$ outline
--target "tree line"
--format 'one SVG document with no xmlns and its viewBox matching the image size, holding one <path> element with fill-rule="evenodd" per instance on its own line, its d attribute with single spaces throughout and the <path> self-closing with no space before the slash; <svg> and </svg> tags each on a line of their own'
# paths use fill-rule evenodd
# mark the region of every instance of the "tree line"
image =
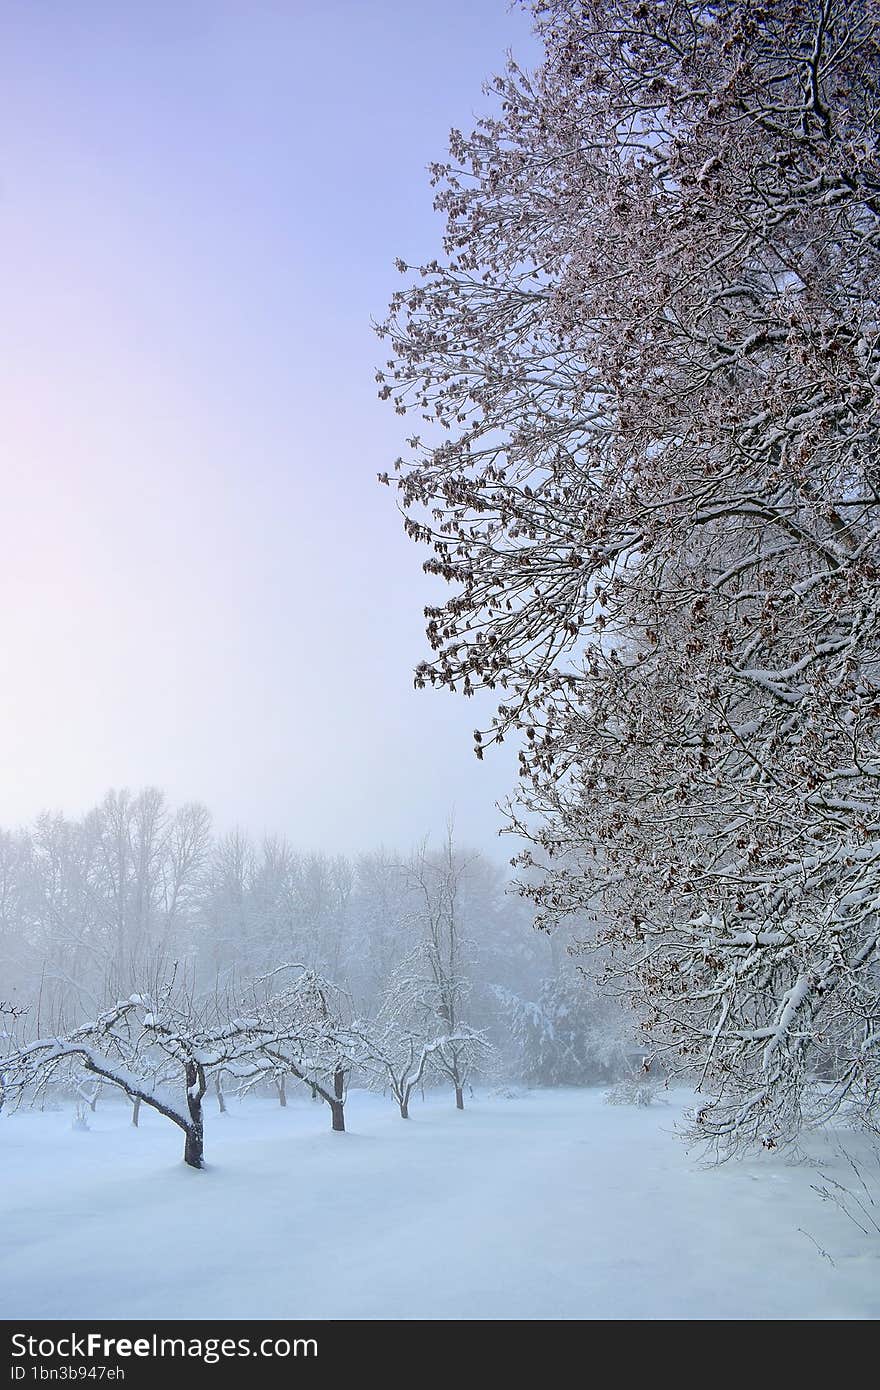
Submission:
<svg viewBox="0 0 880 1390">
<path fill-rule="evenodd" d="M 255 842 L 241 830 L 215 835 L 207 809 L 195 802 L 172 809 L 160 790 L 112 791 L 82 818 L 47 813 L 26 830 L 0 832 L 1 1090 L 6 1103 L 39 1100 L 52 1088 L 94 1101 L 101 1084 L 127 1093 L 136 1125 L 143 1104 L 157 1110 L 184 1132 L 186 1161 L 197 1168 L 202 1162 L 205 1094 L 211 1088 L 222 1110 L 229 1091 L 270 1090 L 286 1105 L 288 1085 L 299 1082 L 328 1106 L 333 1129 L 342 1130 L 349 1085 L 373 1086 L 391 1095 L 406 1120 L 416 1089 L 445 1083 L 459 1109 L 474 1077 L 520 1079 L 531 1084 L 583 1084 L 613 1078 L 632 1061 L 624 1021 L 606 1002 L 585 989 L 561 944 L 534 930 L 531 910 L 510 889 L 505 874 L 482 854 L 457 846 L 451 828 L 435 848 L 425 842 L 402 854 L 384 850 L 356 857 L 298 852 L 279 836 Z"/>
</svg>

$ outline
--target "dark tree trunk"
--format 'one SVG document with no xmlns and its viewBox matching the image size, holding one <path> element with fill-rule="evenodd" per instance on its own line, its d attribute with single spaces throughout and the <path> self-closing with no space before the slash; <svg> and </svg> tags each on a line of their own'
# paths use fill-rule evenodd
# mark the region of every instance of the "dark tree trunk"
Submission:
<svg viewBox="0 0 880 1390">
<path fill-rule="evenodd" d="M 463 1089 L 460 1084 L 456 1084 L 455 1088 L 456 1108 L 463 1111 L 464 1107 Z"/>
<path fill-rule="evenodd" d="M 344 1072 L 341 1068 L 337 1067 L 334 1073 L 334 1093 L 337 1100 L 342 1101 L 344 1097 Z"/>
<path fill-rule="evenodd" d="M 330 1103 L 331 1107 L 332 1123 L 332 1130 L 338 1132 L 345 1132 L 344 1111 L 344 1101 L 337 1099 L 333 1099 Z"/>
<path fill-rule="evenodd" d="M 140 1097 L 135 1097 L 133 1101 L 132 1120 L 132 1124 L 135 1128 L 139 1126 L 139 1114 L 141 1103 Z"/>
<path fill-rule="evenodd" d="M 275 1081 L 278 1093 L 280 1105 L 282 1108 L 286 1108 L 287 1103 L 285 1081 L 283 1076 Z"/>
<path fill-rule="evenodd" d="M 186 1063 L 185 1075 L 187 1104 L 191 1122 L 186 1131 L 186 1140 L 184 1158 L 187 1165 L 200 1169 L 203 1165 L 203 1142 L 204 1130 L 202 1100 L 205 1090 L 205 1078 L 201 1068 L 195 1061 L 191 1060 Z"/>
<path fill-rule="evenodd" d="M 311 1099 L 314 1101 L 318 1101 L 320 1098 L 316 1087 L 313 1083 L 311 1086 Z"/>
<path fill-rule="evenodd" d="M 408 1102 L 408 1096 L 404 1096 L 399 1102 L 401 1119 L 409 1119 Z"/>
<path fill-rule="evenodd" d="M 186 1130 L 186 1137 L 184 1159 L 186 1164 L 197 1169 L 203 1168 L 203 1132 L 191 1127 Z"/>
<path fill-rule="evenodd" d="M 215 1088 L 220 1114 L 227 1114 L 227 1108 L 221 1080 L 218 1072 L 215 1077 Z"/>
</svg>

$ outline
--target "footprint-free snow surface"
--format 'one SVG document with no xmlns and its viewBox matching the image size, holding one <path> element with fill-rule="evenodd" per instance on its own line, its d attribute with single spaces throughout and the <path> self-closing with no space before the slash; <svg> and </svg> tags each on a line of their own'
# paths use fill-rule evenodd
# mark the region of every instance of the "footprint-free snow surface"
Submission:
<svg viewBox="0 0 880 1390">
<path fill-rule="evenodd" d="M 319 1318 L 348 1319 L 867 1318 L 880 1314 L 880 1246 L 812 1190 L 824 1173 L 846 1174 L 830 1147 L 817 1149 L 822 1167 L 792 1165 L 776 1154 L 713 1168 L 704 1168 L 673 1134 L 685 1098 L 641 1110 L 608 1105 L 597 1091 L 555 1090 L 479 1096 L 459 1115 L 444 1095 L 432 1095 L 403 1123 L 387 1100 L 354 1092 L 346 1108 L 350 1133 L 332 1134 L 326 1106 L 298 1099 L 283 1109 L 259 1098 L 231 1104 L 228 1115 L 208 1114 L 204 1173 L 183 1167 L 179 1131 L 152 1113 L 134 1130 L 123 1104 L 102 1099 L 86 1133 L 72 1129 L 72 1108 L 0 1116 L 0 1230 L 0 1309 L 4 1318 Z"/>
</svg>

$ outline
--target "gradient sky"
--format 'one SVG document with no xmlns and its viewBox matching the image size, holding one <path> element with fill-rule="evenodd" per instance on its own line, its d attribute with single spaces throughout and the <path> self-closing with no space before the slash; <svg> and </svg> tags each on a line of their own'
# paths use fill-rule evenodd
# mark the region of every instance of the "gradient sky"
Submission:
<svg viewBox="0 0 880 1390">
<path fill-rule="evenodd" d="M 536 53 L 525 15 L 502 0 L 309 0 L 149 0 L 0 0 L 0 164 L 3 488 L 0 497 L 0 825 L 19 824 L 47 806 L 80 812 L 112 786 L 160 784 L 173 800 L 204 799 L 221 825 L 283 831 L 300 846 L 354 849 L 437 833 L 453 806 L 460 835 L 501 854 L 494 803 L 513 782 L 513 757 L 472 758 L 475 705 L 447 694 L 412 691 L 412 667 L 424 653 L 421 608 L 433 588 L 419 572 L 423 554 L 403 536 L 391 493 L 375 482 L 401 448 L 408 425 L 377 400 L 373 373 L 384 354 L 370 327 L 398 282 L 392 259 L 435 254 L 441 237 L 424 165 L 445 152 L 447 131 L 486 107 L 480 83 L 501 66 L 506 48 L 529 61 Z"/>
</svg>

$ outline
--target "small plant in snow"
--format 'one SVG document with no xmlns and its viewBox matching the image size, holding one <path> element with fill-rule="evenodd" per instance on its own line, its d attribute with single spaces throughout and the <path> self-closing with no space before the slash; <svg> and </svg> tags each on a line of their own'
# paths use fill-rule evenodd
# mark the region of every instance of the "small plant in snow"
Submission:
<svg viewBox="0 0 880 1390">
<path fill-rule="evenodd" d="M 88 1118 L 88 1108 L 84 1102 L 78 1101 L 75 1108 L 75 1113 L 72 1123 L 72 1127 L 75 1131 L 88 1132 L 90 1129 Z"/>
<path fill-rule="evenodd" d="M 647 1107 L 654 1103 L 657 1096 L 657 1090 L 656 1083 L 646 1078 L 632 1077 L 621 1079 L 605 1093 L 605 1102 L 612 1105 Z"/>
<path fill-rule="evenodd" d="M 821 1173 L 822 1185 L 814 1185 L 813 1189 L 824 1202 L 829 1202 L 842 1212 L 867 1236 L 873 1240 L 880 1240 L 880 1147 L 875 1143 L 867 1163 L 855 1156 L 840 1144 L 836 1152 L 845 1162 L 850 1171 L 850 1177 L 845 1183 L 826 1173 Z"/>
<path fill-rule="evenodd" d="M 489 1093 L 491 1099 L 510 1100 L 514 1100 L 521 1099 L 525 1093 L 522 1089 L 512 1086 L 501 1084 L 492 1087 Z"/>
</svg>

